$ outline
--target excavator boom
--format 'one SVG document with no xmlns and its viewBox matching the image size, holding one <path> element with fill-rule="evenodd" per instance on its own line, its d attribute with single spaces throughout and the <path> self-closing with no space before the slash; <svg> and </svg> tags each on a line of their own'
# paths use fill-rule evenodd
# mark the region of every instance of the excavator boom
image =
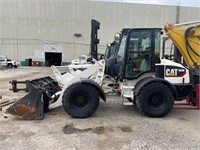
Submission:
<svg viewBox="0 0 200 150">
<path fill-rule="evenodd" d="M 200 21 L 194 21 L 196 22 L 191 22 L 179 24 L 167 24 L 165 25 L 164 30 L 167 36 L 171 39 L 174 44 L 179 50 L 183 57 L 186 63 L 189 68 L 194 70 L 195 72 L 199 72 L 200 62 Z"/>
</svg>

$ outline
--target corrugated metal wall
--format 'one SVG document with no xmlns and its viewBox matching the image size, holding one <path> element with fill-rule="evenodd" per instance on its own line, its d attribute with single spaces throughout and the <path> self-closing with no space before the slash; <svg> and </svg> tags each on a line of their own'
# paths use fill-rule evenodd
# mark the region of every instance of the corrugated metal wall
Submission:
<svg viewBox="0 0 200 150">
<path fill-rule="evenodd" d="M 62 47 L 63 61 L 68 61 L 82 54 L 89 53 L 90 46 L 90 23 L 91 19 L 96 19 L 100 21 L 101 25 L 99 32 L 100 43 L 99 48 L 99 52 L 104 52 L 106 44 L 113 41 L 113 37 L 115 33 L 120 31 L 123 27 L 163 27 L 164 24 L 169 23 L 176 23 L 176 6 L 145 5 L 143 4 L 113 3 L 98 2 L 79 0 L 0 0 L 0 55 L 6 55 L 13 59 L 19 60 L 23 60 L 27 57 L 31 57 L 35 60 L 44 61 L 44 58 L 35 58 L 35 50 L 44 51 L 44 45 L 57 45 Z M 198 8 L 180 7 L 180 22 L 186 22 L 200 19 L 200 9 Z M 75 37 L 74 33 L 80 33 L 82 37 Z"/>
</svg>

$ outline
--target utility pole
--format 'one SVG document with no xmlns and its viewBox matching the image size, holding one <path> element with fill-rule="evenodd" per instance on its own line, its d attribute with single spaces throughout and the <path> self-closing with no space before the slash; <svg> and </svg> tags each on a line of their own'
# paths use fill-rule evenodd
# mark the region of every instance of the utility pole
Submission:
<svg viewBox="0 0 200 150">
<path fill-rule="evenodd" d="M 176 7 L 176 24 L 180 23 L 180 0 L 179 0 Z"/>
<path fill-rule="evenodd" d="M 18 23 L 19 16 L 18 15 L 18 2 L 16 0 L 16 9 L 17 13 L 16 11 L 17 15 L 17 26 L 16 24 L 17 28 L 17 34 L 16 32 L 17 38 L 17 42 L 16 40 L 17 44 L 16 42 L 17 46 L 16 44 L 17 48 L 17 61 L 19 61 L 19 51 L 18 38 L 19 35 L 18 34 L 19 30 L 18 32 L 19 28 Z"/>
</svg>

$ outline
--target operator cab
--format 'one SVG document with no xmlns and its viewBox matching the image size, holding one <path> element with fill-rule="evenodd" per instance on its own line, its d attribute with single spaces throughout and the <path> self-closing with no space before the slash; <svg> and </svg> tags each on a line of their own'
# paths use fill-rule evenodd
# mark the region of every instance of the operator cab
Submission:
<svg viewBox="0 0 200 150">
<path fill-rule="evenodd" d="M 110 76 L 116 77 L 121 80 L 126 79 L 131 80 L 136 79 L 145 73 L 150 72 L 154 72 L 155 68 L 155 63 L 160 63 L 160 46 L 161 32 L 161 28 L 135 28 L 137 29 L 132 29 L 126 30 L 123 32 L 119 47 L 118 52 L 116 56 L 109 59 L 108 62 L 109 72 L 108 70 Z"/>
</svg>

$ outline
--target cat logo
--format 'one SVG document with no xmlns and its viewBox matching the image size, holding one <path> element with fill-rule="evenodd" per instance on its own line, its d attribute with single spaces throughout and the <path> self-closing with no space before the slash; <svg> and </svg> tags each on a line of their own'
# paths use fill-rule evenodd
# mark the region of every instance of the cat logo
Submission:
<svg viewBox="0 0 200 150">
<path fill-rule="evenodd" d="M 177 74 L 178 69 L 166 69 L 166 76 L 170 77 L 174 77 L 178 75 Z"/>
<path fill-rule="evenodd" d="M 166 66 L 165 72 L 165 76 L 168 77 L 183 77 L 186 73 L 186 69 L 184 68 L 172 66 Z"/>
</svg>

